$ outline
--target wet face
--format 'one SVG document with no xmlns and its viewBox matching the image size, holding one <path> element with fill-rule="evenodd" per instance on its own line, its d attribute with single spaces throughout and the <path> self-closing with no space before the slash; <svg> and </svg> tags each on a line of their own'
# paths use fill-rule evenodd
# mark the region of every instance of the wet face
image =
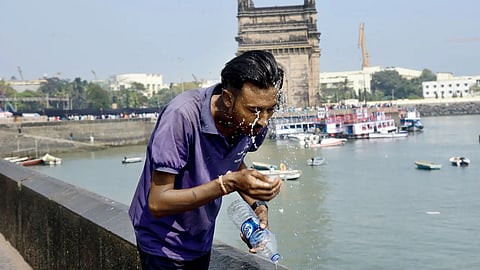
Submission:
<svg viewBox="0 0 480 270">
<path fill-rule="evenodd" d="M 263 128 L 268 125 L 268 121 L 272 116 L 278 100 L 278 90 L 273 87 L 266 89 L 261 89 L 250 83 L 245 83 L 237 96 L 233 96 L 230 110 L 233 122 L 238 131 L 248 136 L 255 136 L 259 134 Z"/>
</svg>

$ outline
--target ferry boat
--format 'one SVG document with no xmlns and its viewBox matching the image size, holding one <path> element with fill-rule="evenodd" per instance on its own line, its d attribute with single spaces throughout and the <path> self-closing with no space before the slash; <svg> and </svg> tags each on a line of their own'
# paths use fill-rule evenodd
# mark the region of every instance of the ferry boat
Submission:
<svg viewBox="0 0 480 270">
<path fill-rule="evenodd" d="M 413 132 L 422 131 L 424 127 L 421 121 L 420 113 L 416 110 L 414 109 L 412 110 L 408 110 L 405 112 L 401 113 L 400 120 L 400 128 L 402 131 Z"/>
</svg>

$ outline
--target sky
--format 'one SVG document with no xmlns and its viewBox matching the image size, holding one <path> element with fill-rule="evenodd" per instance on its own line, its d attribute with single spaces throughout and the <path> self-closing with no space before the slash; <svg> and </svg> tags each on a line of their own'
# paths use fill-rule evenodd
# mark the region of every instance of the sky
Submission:
<svg viewBox="0 0 480 270">
<path fill-rule="evenodd" d="M 128 0 L 1 0 L 0 8 L 0 78 L 9 79 L 14 76 L 20 79 L 19 66 L 25 79 L 37 79 L 48 75 L 72 80 L 77 77 L 87 80 L 104 79 L 116 74 L 131 73 L 152 73 L 163 74 L 164 83 L 199 80 L 217 80 L 224 64 L 234 56 L 237 46 L 235 39 L 238 29 L 237 0 L 210 0 L 206 1 L 182 0 Z M 406 0 L 400 1 L 388 0 L 316 0 L 318 27 L 320 34 L 320 72 L 348 71 L 361 69 L 362 57 L 358 44 L 360 23 L 364 23 L 365 42 L 372 66 L 397 67 L 421 70 L 426 68 L 434 72 L 449 72 L 456 76 L 480 75 L 480 0 Z M 256 7 L 296 5 L 302 5 L 304 0 L 253 0 Z"/>
</svg>

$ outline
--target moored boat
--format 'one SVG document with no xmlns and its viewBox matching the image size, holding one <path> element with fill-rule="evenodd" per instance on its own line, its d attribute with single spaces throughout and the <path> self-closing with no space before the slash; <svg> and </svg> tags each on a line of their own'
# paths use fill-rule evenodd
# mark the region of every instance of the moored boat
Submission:
<svg viewBox="0 0 480 270">
<path fill-rule="evenodd" d="M 7 160 L 13 163 L 17 163 L 25 161 L 31 159 L 30 157 L 17 157 L 13 158 Z"/>
<path fill-rule="evenodd" d="M 406 112 L 406 114 L 401 116 L 400 119 L 400 129 L 403 131 L 411 132 L 422 131 L 424 127 L 421 121 L 420 115 L 418 111 L 414 110 L 410 110 Z"/>
<path fill-rule="evenodd" d="M 122 160 L 122 164 L 135 163 L 143 161 L 141 157 L 124 157 Z"/>
<path fill-rule="evenodd" d="M 297 180 L 302 175 L 302 171 L 300 170 L 295 170 L 288 169 L 284 170 L 259 170 L 259 172 L 267 176 L 272 177 L 279 177 L 283 180 Z"/>
<path fill-rule="evenodd" d="M 29 166 L 38 165 L 42 163 L 42 159 L 40 158 L 37 158 L 33 159 L 29 159 L 24 161 L 18 162 L 17 163 L 18 165 L 25 166 Z"/>
<path fill-rule="evenodd" d="M 317 166 L 321 165 L 325 163 L 325 158 L 320 156 L 315 156 L 317 157 L 312 157 L 311 159 L 307 160 L 307 165 L 310 166 Z"/>
<path fill-rule="evenodd" d="M 344 145 L 347 140 L 348 139 L 340 138 L 322 138 L 324 139 L 320 139 L 318 143 L 313 143 L 308 146 L 310 147 L 324 147 L 331 146 Z"/>
<path fill-rule="evenodd" d="M 41 158 L 43 164 L 50 165 L 58 165 L 62 163 L 62 159 L 51 155 L 47 153 L 42 157 Z"/>
<path fill-rule="evenodd" d="M 455 156 L 457 157 L 451 157 L 449 160 L 453 166 L 464 167 L 464 166 L 468 166 L 470 163 L 470 159 L 469 159 L 465 157 L 459 157 Z"/>
<path fill-rule="evenodd" d="M 368 136 L 369 139 L 382 138 L 399 138 L 406 137 L 408 136 L 408 132 L 404 131 L 399 131 L 401 132 L 378 132 L 370 133 Z"/>
<path fill-rule="evenodd" d="M 257 170 L 272 170 L 270 169 L 277 170 L 278 168 L 279 167 L 273 164 L 261 162 L 255 161 L 253 161 L 251 167 Z"/>
<path fill-rule="evenodd" d="M 427 161 L 416 161 L 414 162 L 418 169 L 429 170 L 437 170 L 441 169 L 442 165 L 438 163 Z"/>
</svg>

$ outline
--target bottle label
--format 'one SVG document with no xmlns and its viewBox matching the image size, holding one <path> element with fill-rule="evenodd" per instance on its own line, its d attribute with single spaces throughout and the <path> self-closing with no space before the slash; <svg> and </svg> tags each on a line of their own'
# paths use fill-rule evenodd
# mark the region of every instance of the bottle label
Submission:
<svg viewBox="0 0 480 270">
<path fill-rule="evenodd" d="M 249 242 L 251 237 L 253 232 L 254 232 L 260 228 L 259 220 L 252 217 L 251 217 L 242 223 L 241 230 L 242 233 Z"/>
<path fill-rule="evenodd" d="M 272 262 L 278 262 L 280 259 L 280 255 L 277 253 L 276 253 L 272 255 L 270 259 L 271 259 Z"/>
</svg>

